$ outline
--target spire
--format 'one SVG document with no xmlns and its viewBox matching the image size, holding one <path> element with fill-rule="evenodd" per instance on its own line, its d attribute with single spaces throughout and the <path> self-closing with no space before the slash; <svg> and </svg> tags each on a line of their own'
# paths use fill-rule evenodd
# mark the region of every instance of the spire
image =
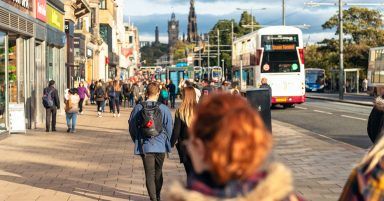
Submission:
<svg viewBox="0 0 384 201">
<path fill-rule="evenodd" d="M 197 19 L 195 11 L 195 0 L 190 0 L 190 9 L 188 19 L 188 30 L 187 41 L 191 43 L 194 42 L 196 42 L 198 38 L 197 25 Z"/>
<path fill-rule="evenodd" d="M 155 33 L 155 44 L 158 44 L 159 42 L 159 30 L 158 26 L 156 26 Z"/>
</svg>

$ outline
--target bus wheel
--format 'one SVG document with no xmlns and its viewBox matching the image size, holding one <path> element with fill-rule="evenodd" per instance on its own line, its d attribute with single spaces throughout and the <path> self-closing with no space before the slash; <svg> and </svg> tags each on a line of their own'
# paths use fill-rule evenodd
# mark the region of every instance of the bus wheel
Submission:
<svg viewBox="0 0 384 201">
<path fill-rule="evenodd" d="M 293 104 L 285 104 L 283 105 L 284 109 L 291 108 L 295 108 L 295 105 Z"/>
</svg>

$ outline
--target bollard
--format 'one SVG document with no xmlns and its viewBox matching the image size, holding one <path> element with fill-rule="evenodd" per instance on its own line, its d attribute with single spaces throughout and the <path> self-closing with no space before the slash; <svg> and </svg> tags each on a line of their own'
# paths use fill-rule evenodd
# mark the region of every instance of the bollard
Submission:
<svg viewBox="0 0 384 201">
<path fill-rule="evenodd" d="M 268 89 L 256 88 L 250 88 L 246 90 L 244 90 L 240 93 L 245 97 L 246 97 L 249 102 L 253 108 L 257 110 L 261 116 L 265 124 L 265 125 L 272 134 L 271 110 L 271 101 L 270 97 L 271 97 L 270 93 L 271 93 Z"/>
</svg>

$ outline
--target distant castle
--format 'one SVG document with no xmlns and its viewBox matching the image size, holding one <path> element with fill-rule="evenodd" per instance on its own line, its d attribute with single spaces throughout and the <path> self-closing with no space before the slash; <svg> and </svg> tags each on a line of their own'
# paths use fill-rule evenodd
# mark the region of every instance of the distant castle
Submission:
<svg viewBox="0 0 384 201">
<path fill-rule="evenodd" d="M 172 20 L 168 21 L 168 45 L 170 49 L 176 44 L 179 38 L 179 21 L 177 20 L 176 19 L 175 13 L 172 13 L 171 19 Z"/>
</svg>

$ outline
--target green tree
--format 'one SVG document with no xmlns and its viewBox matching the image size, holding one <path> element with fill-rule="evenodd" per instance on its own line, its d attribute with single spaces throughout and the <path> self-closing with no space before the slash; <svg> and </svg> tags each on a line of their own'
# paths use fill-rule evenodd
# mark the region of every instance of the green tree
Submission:
<svg viewBox="0 0 384 201">
<path fill-rule="evenodd" d="M 343 10 L 343 20 L 344 26 L 343 31 L 347 36 L 351 36 L 351 40 L 349 42 L 358 44 L 365 43 L 371 46 L 378 46 L 384 44 L 384 31 L 382 30 L 383 24 L 383 17 L 379 11 L 366 8 L 356 7 L 352 7 L 347 10 Z M 336 34 L 339 34 L 339 25 L 338 14 L 332 16 L 329 20 L 322 25 L 323 29 L 332 29 L 336 28 Z"/>
<path fill-rule="evenodd" d="M 245 35 L 252 32 L 252 28 L 250 27 L 243 27 L 248 25 L 248 26 L 252 25 L 252 19 L 253 17 L 254 30 L 256 30 L 260 28 L 261 27 L 257 27 L 257 25 L 261 25 L 256 21 L 256 19 L 254 15 L 253 16 L 249 13 L 246 11 L 244 11 L 241 15 L 241 17 L 239 23 L 239 28 L 237 32 L 235 33 L 239 36 Z"/>
<path fill-rule="evenodd" d="M 188 54 L 189 53 L 193 52 L 193 50 L 195 46 L 195 44 L 190 44 L 185 42 L 179 41 L 175 44 L 175 45 L 172 50 L 173 56 L 174 61 L 177 62 L 181 60 L 183 60 L 187 58 Z"/>
<path fill-rule="evenodd" d="M 156 63 L 156 59 L 157 59 L 164 55 L 168 53 L 168 45 L 166 44 L 154 44 L 152 45 L 143 47 L 140 49 L 141 55 L 141 60 L 147 62 L 143 65 L 150 66 L 154 66 Z"/>
</svg>

